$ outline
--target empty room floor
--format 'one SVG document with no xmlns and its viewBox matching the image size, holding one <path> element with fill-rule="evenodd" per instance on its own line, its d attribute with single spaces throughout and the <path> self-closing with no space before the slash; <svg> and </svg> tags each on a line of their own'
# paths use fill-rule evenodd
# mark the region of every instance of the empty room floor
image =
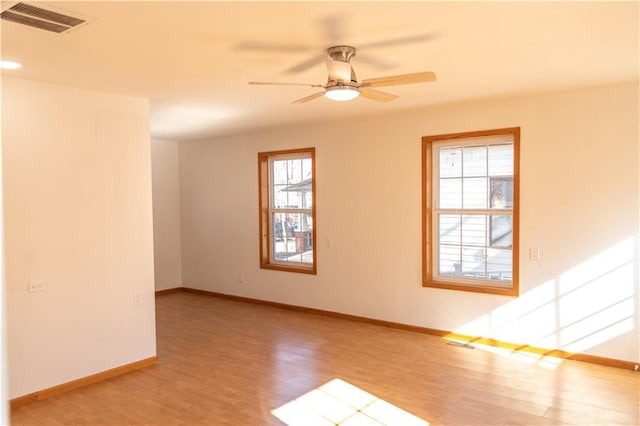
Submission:
<svg viewBox="0 0 640 426">
<path fill-rule="evenodd" d="M 640 424 L 640 373 L 579 362 L 511 356 L 477 348 L 455 346 L 438 337 L 357 322 L 196 294 L 180 292 L 156 297 L 158 364 L 125 375 L 19 407 L 11 412 L 12 425 L 313 425 L 317 424 L 364 425 L 463 425 Z"/>
</svg>

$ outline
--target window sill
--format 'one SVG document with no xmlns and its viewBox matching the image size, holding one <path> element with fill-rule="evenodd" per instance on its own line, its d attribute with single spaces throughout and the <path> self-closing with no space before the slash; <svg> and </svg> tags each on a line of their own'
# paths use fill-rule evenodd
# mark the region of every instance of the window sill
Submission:
<svg viewBox="0 0 640 426">
<path fill-rule="evenodd" d="M 423 287 L 444 289 L 451 290 L 471 292 L 487 294 L 492 294 L 517 297 L 519 294 L 518 288 L 514 282 L 513 288 L 505 288 L 485 286 L 472 286 L 468 285 L 437 281 L 427 281 L 423 283 Z"/>
<path fill-rule="evenodd" d="M 301 273 L 306 274 L 316 275 L 317 273 L 315 266 L 311 267 L 300 267 L 278 264 L 269 263 L 265 263 L 260 265 L 261 270 L 262 269 L 276 270 L 280 271 Z"/>
</svg>

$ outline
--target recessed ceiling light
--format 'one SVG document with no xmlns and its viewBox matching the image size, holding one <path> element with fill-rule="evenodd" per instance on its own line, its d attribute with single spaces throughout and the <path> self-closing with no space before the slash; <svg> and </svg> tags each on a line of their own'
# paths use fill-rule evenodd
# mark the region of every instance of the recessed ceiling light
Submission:
<svg viewBox="0 0 640 426">
<path fill-rule="evenodd" d="M 20 63 L 12 61 L 4 60 L 0 60 L 0 69 L 9 70 L 15 70 L 21 68 L 22 66 Z"/>
</svg>

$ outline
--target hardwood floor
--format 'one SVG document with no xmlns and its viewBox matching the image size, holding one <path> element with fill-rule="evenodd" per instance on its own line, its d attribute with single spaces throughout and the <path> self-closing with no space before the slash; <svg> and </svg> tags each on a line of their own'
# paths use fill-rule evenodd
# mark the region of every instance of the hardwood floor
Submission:
<svg viewBox="0 0 640 426">
<path fill-rule="evenodd" d="M 500 425 L 567 424 L 586 425 L 609 424 L 640 425 L 640 373 L 573 361 L 556 364 L 543 360 L 536 363 L 519 360 L 482 350 L 453 346 L 438 337 L 305 313 L 187 293 L 172 293 L 157 298 L 158 365 L 17 408 L 11 414 L 12 425 L 245 425 L 320 424 L 323 418 L 344 424 L 377 424 L 374 419 L 391 424 Z"/>
</svg>

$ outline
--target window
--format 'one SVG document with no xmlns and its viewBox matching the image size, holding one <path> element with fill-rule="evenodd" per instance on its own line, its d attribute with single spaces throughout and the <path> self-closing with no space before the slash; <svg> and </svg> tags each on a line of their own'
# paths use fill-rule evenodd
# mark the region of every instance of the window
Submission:
<svg viewBox="0 0 640 426">
<path fill-rule="evenodd" d="M 316 227 L 315 208 L 315 148 L 258 153 L 259 171 L 260 251 L 260 268 L 316 274 L 316 262 L 315 231 Z"/>
<path fill-rule="evenodd" d="M 505 129 L 422 137 L 423 183 L 423 286 L 433 287 L 509 295 L 518 295 L 518 256 L 519 128 Z"/>
</svg>

